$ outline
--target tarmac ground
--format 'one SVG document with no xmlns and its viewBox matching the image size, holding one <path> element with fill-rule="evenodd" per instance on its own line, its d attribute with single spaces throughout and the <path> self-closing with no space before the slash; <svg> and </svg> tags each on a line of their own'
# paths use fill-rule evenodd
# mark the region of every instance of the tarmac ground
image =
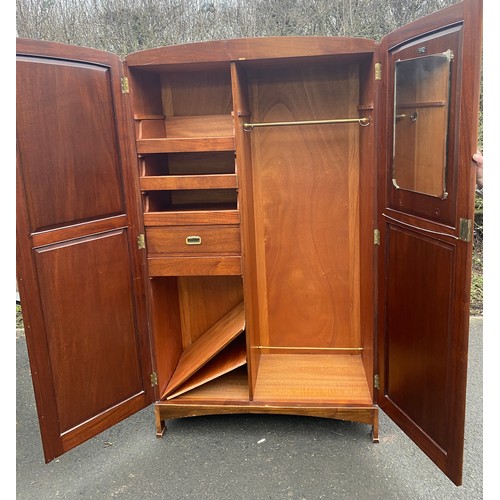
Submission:
<svg viewBox="0 0 500 500">
<path fill-rule="evenodd" d="M 16 499 L 24 500 L 121 498 L 143 500 L 156 499 L 239 500 L 289 499 L 306 500 L 346 498 L 351 499 L 419 499 L 483 499 L 483 425 L 482 318 L 471 318 L 463 486 L 457 488 L 382 411 L 379 424 L 380 444 L 374 444 L 370 438 L 371 427 L 363 424 L 316 418 L 272 415 L 232 415 L 188 418 L 171 421 L 163 440 L 155 437 L 153 405 L 145 409 L 49 463 L 44 462 L 23 330 L 16 331 Z"/>
</svg>

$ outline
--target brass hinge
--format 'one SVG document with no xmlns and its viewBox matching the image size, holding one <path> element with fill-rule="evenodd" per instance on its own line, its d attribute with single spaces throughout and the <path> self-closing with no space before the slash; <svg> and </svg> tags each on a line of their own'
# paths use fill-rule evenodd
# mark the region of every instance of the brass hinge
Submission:
<svg viewBox="0 0 500 500">
<path fill-rule="evenodd" d="M 461 218 L 460 220 L 459 227 L 459 239 L 462 241 L 466 242 L 470 242 L 472 238 L 472 220 L 470 219 Z"/>
<path fill-rule="evenodd" d="M 380 245 L 380 230 L 378 229 L 374 229 L 374 245 Z"/>
<path fill-rule="evenodd" d="M 121 92 L 124 93 L 129 93 L 129 81 L 128 77 L 121 77 Z"/>
<path fill-rule="evenodd" d="M 380 63 L 375 63 L 375 80 L 382 80 L 382 64 Z"/>
<path fill-rule="evenodd" d="M 137 241 L 138 249 L 144 249 L 146 248 L 145 241 L 145 235 L 142 233 L 137 236 Z"/>
<path fill-rule="evenodd" d="M 152 372 L 150 376 L 151 382 L 151 386 L 153 387 L 158 385 L 158 377 L 156 372 Z"/>
<path fill-rule="evenodd" d="M 375 389 L 379 390 L 380 389 L 380 385 L 379 376 L 377 373 L 375 376 L 374 374 L 374 385 Z"/>
</svg>

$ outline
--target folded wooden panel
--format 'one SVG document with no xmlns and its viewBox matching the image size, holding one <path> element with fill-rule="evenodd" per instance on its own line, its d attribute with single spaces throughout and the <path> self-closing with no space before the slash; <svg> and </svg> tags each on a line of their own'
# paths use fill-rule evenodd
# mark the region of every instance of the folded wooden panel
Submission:
<svg viewBox="0 0 500 500">
<path fill-rule="evenodd" d="M 246 364 L 246 344 L 244 335 L 239 335 L 235 341 L 234 341 L 220 353 L 212 359 L 175 391 L 167 397 L 167 401 L 194 389 L 234 370 Z"/>
<path fill-rule="evenodd" d="M 230 372 L 178 396 L 174 399 L 157 403 L 161 408 L 169 408 L 170 415 L 174 415 L 171 408 L 175 407 L 180 408 L 179 416 L 186 416 L 185 403 L 191 404 L 196 415 L 202 414 L 200 404 L 205 404 L 212 407 L 218 404 L 234 408 L 231 404 L 237 404 L 248 405 L 249 399 L 247 366 L 242 366 Z M 176 418 L 170 416 L 167 418 Z"/>
<path fill-rule="evenodd" d="M 243 302 L 241 302 L 185 350 L 180 359 L 177 367 L 166 389 L 164 396 L 169 396 L 201 368 L 205 365 L 220 352 L 245 329 L 244 306 Z"/>
</svg>

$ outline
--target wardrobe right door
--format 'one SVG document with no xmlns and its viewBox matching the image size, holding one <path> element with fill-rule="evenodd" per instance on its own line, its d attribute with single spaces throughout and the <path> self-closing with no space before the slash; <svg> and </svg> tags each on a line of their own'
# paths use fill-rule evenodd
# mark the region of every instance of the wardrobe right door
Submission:
<svg viewBox="0 0 500 500">
<path fill-rule="evenodd" d="M 472 156 L 476 150 L 480 77 L 482 4 L 477 0 L 472 0 L 454 5 L 393 32 L 382 41 L 380 56 L 383 70 L 379 106 L 380 114 L 379 189 L 378 223 L 381 234 L 378 262 L 378 341 L 379 405 L 437 465 L 457 485 L 461 484 L 462 476 L 472 244 L 475 174 Z"/>
</svg>

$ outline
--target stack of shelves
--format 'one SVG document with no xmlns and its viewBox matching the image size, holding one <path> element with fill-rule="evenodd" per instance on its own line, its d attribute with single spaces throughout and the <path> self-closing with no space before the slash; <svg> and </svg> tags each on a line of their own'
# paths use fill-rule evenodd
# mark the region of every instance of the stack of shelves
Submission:
<svg viewBox="0 0 500 500">
<path fill-rule="evenodd" d="M 153 302 L 159 311 L 164 302 L 176 303 L 178 320 L 172 325 L 165 324 L 162 313 L 158 312 L 156 333 L 170 350 L 175 346 L 170 368 L 160 382 L 160 398 L 169 400 L 184 395 L 246 364 L 245 324 L 241 278 L 241 242 L 230 67 L 217 65 L 213 67 L 186 70 L 163 67 L 149 68 L 131 67 L 132 90 L 137 150 L 139 157 L 139 180 L 143 203 L 145 231 L 149 277 L 157 282 L 152 288 Z M 206 316 L 203 325 L 199 324 L 199 315 Z"/>
</svg>

